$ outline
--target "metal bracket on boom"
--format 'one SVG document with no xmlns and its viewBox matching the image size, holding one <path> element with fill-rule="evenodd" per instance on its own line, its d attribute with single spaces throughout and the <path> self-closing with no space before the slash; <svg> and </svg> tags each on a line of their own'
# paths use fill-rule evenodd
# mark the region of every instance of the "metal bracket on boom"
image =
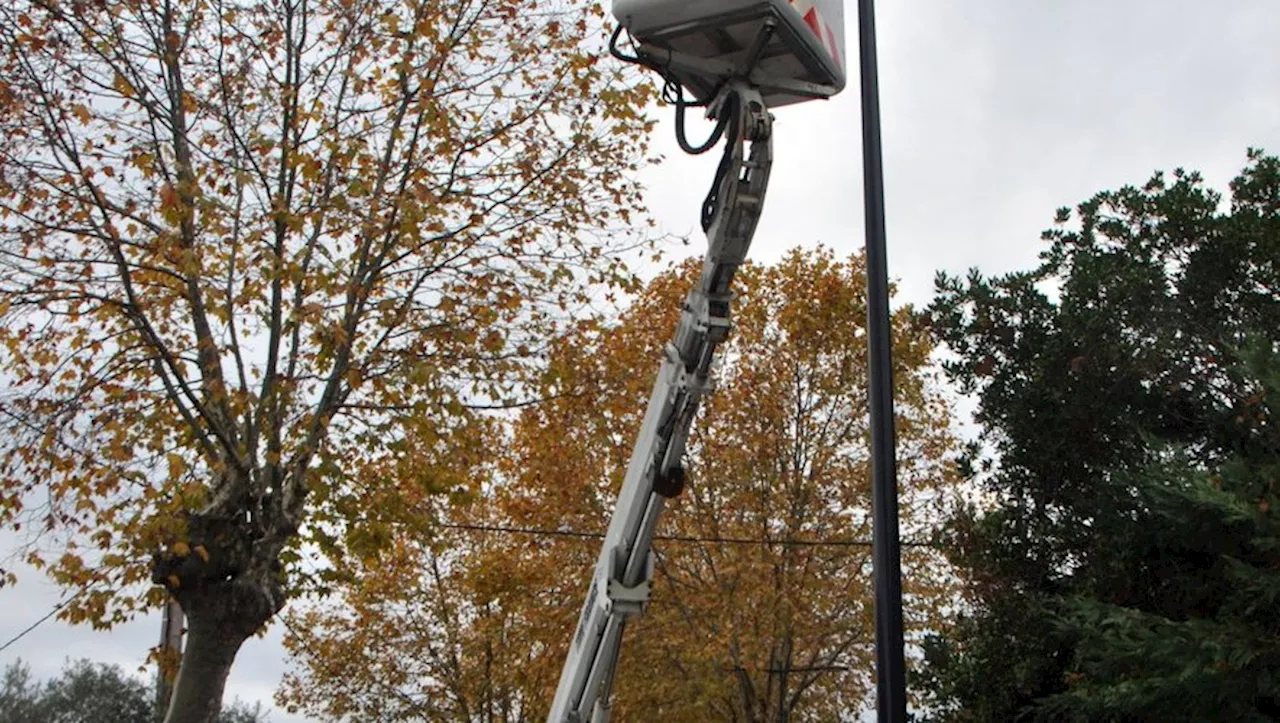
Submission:
<svg viewBox="0 0 1280 723">
<path fill-rule="evenodd" d="M 623 584 L 623 565 L 616 554 L 612 558 L 614 564 L 610 572 L 606 590 L 606 596 L 613 613 L 626 617 L 637 615 L 642 613 L 650 597 L 652 574 L 652 559 L 646 560 L 646 570 L 645 575 L 639 583 L 630 586 Z"/>
<path fill-rule="evenodd" d="M 748 79 L 756 58 L 773 29 L 767 24 L 744 65 L 722 85 L 707 114 L 726 123 L 728 142 L 708 203 L 705 227 L 709 244 L 699 281 L 684 302 L 678 326 L 666 349 L 596 567 L 588 596 L 561 675 L 549 719 L 550 723 L 607 723 L 620 643 L 628 619 L 643 612 L 649 598 L 653 569 L 651 546 L 657 523 L 668 499 L 676 497 L 685 485 L 684 450 L 701 398 L 709 390 L 716 347 L 727 339 L 730 329 L 731 282 L 739 266 L 744 263 L 763 205 L 771 162 L 771 117 L 759 91 Z"/>
</svg>

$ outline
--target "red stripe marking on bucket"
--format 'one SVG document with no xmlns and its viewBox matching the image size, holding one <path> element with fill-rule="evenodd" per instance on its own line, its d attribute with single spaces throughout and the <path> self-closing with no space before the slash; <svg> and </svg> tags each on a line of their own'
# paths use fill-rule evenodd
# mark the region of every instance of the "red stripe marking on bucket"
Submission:
<svg viewBox="0 0 1280 723">
<path fill-rule="evenodd" d="M 822 40 L 822 33 L 816 8 L 812 8 L 804 15 L 803 19 L 820 41 Z"/>
</svg>

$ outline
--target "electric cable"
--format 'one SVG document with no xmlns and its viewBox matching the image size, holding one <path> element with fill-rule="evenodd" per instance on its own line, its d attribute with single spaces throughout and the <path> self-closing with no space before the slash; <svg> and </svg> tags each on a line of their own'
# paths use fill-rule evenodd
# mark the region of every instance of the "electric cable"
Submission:
<svg viewBox="0 0 1280 723">
<path fill-rule="evenodd" d="M 15 635 L 0 646 L 0 652 L 1 652 L 13 645 L 47 621 L 76 599 L 76 598 L 85 591 L 82 589 L 69 597 L 59 602 L 46 614 Z"/>
<path fill-rule="evenodd" d="M 687 136 L 686 120 L 687 108 L 706 107 L 707 103 L 687 100 L 684 94 L 684 87 L 674 75 L 669 68 L 645 59 L 636 54 L 630 55 L 623 52 L 619 46 L 619 41 L 625 28 L 620 24 L 613 32 L 610 40 L 609 49 L 612 56 L 624 62 L 638 65 L 657 72 L 664 81 L 661 96 L 664 101 L 675 106 L 676 116 L 675 130 L 677 142 L 683 151 L 692 155 L 700 155 L 714 148 L 723 136 L 731 120 L 728 115 L 722 114 L 708 139 L 701 144 L 695 145 L 690 143 Z"/>
<path fill-rule="evenodd" d="M 620 24 L 612 33 L 609 44 L 610 55 L 621 61 L 642 66 L 658 73 L 663 80 L 662 100 L 675 107 L 675 133 L 678 144 L 682 151 L 691 155 L 700 155 L 714 148 L 727 133 L 728 140 L 709 190 L 704 198 L 700 214 L 700 221 L 703 232 L 708 231 L 715 220 L 722 185 L 732 165 L 734 149 L 739 141 L 738 135 L 741 107 L 735 94 L 725 98 L 724 104 L 717 112 L 716 124 L 707 140 L 696 145 L 689 142 L 687 132 L 687 109 L 693 107 L 706 107 L 707 103 L 690 101 L 685 98 L 683 86 L 669 68 L 642 57 L 638 54 L 627 54 L 618 45 L 625 28 Z M 719 89 L 712 96 L 718 95 Z"/>
<path fill-rule="evenodd" d="M 711 536 L 669 535 L 654 535 L 654 540 L 687 543 L 770 546 L 775 545 L 799 547 L 871 547 L 872 541 L 863 539 L 833 540 L 809 540 Z M 588 531 L 496 525 L 455 523 L 436 523 L 439 528 L 464 531 L 488 532 L 546 537 L 562 537 L 584 539 L 603 539 L 606 533 Z M 920 541 L 904 541 L 902 545 L 912 547 L 934 547 L 933 543 Z"/>
<path fill-rule="evenodd" d="M 689 107 L 706 107 L 707 103 L 697 103 L 686 100 L 684 96 L 684 87 L 672 76 L 666 75 L 664 70 L 664 80 L 663 99 L 669 103 L 674 104 L 676 111 L 675 131 L 678 144 L 683 151 L 691 155 L 700 155 L 714 148 L 725 134 L 726 130 L 733 120 L 728 115 L 721 112 L 708 139 L 701 144 L 695 146 L 688 141 L 686 113 Z"/>
<path fill-rule="evenodd" d="M 716 217 L 720 200 L 720 193 L 724 182 L 733 164 L 734 152 L 739 140 L 738 135 L 740 127 L 739 115 L 741 111 L 739 99 L 736 95 L 730 95 L 725 101 L 725 107 L 721 108 L 723 118 L 728 119 L 730 128 L 728 139 L 709 190 L 703 201 L 700 217 L 701 225 L 704 232 L 708 232 Z"/>
</svg>

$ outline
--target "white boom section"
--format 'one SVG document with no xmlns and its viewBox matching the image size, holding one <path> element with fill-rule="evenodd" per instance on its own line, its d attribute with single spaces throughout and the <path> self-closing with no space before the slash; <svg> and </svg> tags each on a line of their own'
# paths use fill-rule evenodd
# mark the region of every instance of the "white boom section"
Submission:
<svg viewBox="0 0 1280 723">
<path fill-rule="evenodd" d="M 727 117 L 729 145 L 720 169 L 714 215 L 707 230 L 709 245 L 699 283 L 686 297 L 677 329 L 665 352 L 559 683 L 549 719 L 550 723 L 606 723 L 609 719 L 611 690 L 626 620 L 642 612 L 648 600 L 653 571 L 651 544 L 658 520 L 667 499 L 678 495 L 684 484 L 683 454 L 689 431 L 703 393 L 708 389 L 715 350 L 729 333 L 730 286 L 735 272 L 745 260 L 763 204 L 771 162 L 771 118 L 758 90 L 740 79 L 727 82 L 711 106 L 711 117 Z"/>
</svg>

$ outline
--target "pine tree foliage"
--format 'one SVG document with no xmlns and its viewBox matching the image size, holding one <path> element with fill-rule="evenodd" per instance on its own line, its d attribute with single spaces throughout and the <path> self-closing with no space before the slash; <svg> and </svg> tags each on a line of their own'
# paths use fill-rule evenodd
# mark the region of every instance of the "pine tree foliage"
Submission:
<svg viewBox="0 0 1280 723">
<path fill-rule="evenodd" d="M 1061 210 L 1038 269 L 995 278 L 939 276 L 933 315 L 939 337 L 957 354 L 947 373 L 981 401 L 976 417 L 988 447 L 970 449 L 970 469 L 983 493 L 952 520 L 948 533 L 953 559 L 971 574 L 968 613 L 951 636 L 932 642 L 922 688 L 933 692 L 936 716 L 957 721 L 1019 720 L 1124 721 L 1274 720 L 1280 713 L 1280 615 L 1280 548 L 1273 514 L 1280 450 L 1275 414 L 1280 347 L 1280 160 L 1255 150 L 1226 201 L 1193 173 L 1156 174 L 1146 185 L 1100 194 L 1075 210 Z"/>
</svg>

